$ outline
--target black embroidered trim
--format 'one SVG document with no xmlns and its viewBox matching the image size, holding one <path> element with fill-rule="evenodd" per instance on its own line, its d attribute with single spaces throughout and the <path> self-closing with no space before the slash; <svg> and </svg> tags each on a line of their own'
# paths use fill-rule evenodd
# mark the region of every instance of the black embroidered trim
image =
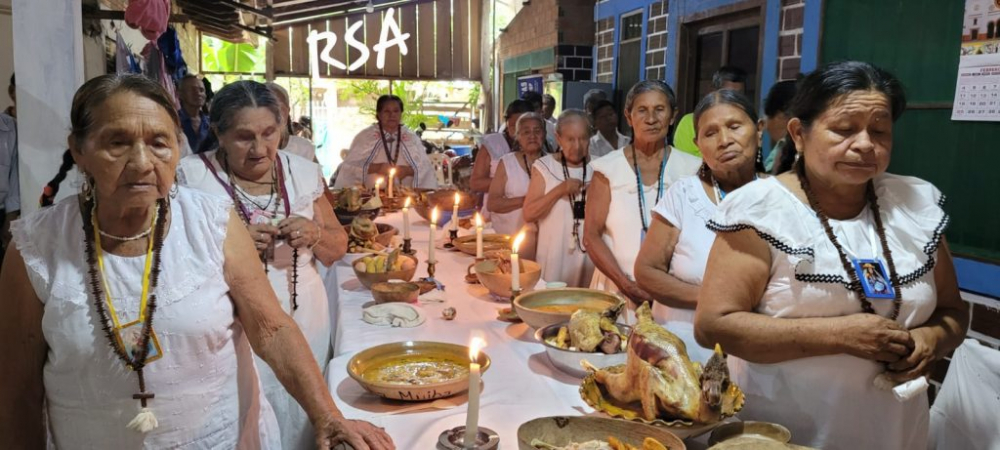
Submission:
<svg viewBox="0 0 1000 450">
<path fill-rule="evenodd" d="M 908 274 L 901 276 L 899 280 L 900 286 L 912 283 L 929 273 L 936 265 L 935 255 L 945 230 L 950 222 L 950 218 L 946 212 L 932 234 L 931 240 L 924 246 L 923 251 L 928 258 L 925 264 Z M 751 225 L 743 224 L 724 225 L 709 219 L 706 225 L 710 230 L 717 232 L 736 232 L 748 229 L 754 230 L 758 236 L 783 253 L 794 256 L 806 255 L 814 259 L 814 251 L 811 247 L 795 248 L 762 231 Z M 815 283 L 840 284 L 849 290 L 857 288 L 847 281 L 843 276 L 834 274 L 802 274 L 795 272 L 795 280 L 806 283 Z M 943 194 L 937 203 L 943 210 L 946 198 Z"/>
</svg>

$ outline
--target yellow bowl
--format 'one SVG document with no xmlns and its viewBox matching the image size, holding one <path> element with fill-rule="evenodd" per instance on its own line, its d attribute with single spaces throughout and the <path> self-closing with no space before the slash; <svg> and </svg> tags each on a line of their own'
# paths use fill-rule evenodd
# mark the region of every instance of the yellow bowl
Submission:
<svg viewBox="0 0 1000 450">
<path fill-rule="evenodd" d="M 499 299 L 507 300 L 511 295 L 511 274 L 498 273 L 496 263 L 491 260 L 486 260 L 475 263 L 473 267 L 480 283 L 488 289 L 493 296 Z M 522 291 L 527 291 L 532 290 L 541 278 L 541 268 L 539 264 L 533 261 L 521 259 L 520 264 L 523 271 L 520 273 L 519 280 Z"/>
<path fill-rule="evenodd" d="M 514 308 L 519 317 L 527 324 L 536 329 L 563 322 L 568 322 L 573 313 L 578 309 L 585 308 L 600 311 L 623 305 L 625 301 L 619 295 L 599 290 L 579 288 L 561 288 L 557 289 L 546 289 L 528 293 L 520 296 L 514 302 Z"/>
<path fill-rule="evenodd" d="M 503 234 L 483 234 L 483 247 L 484 255 L 488 252 L 510 248 L 510 236 Z M 457 238 L 454 243 L 455 247 L 464 253 L 472 256 L 476 256 L 476 238 L 475 233 L 463 236 Z"/>
<path fill-rule="evenodd" d="M 463 375 L 446 381 L 421 385 L 399 384 L 375 381 L 365 374 L 370 371 L 389 364 L 398 364 L 415 359 L 425 359 L 443 360 L 464 365 L 469 365 L 469 347 L 461 345 L 448 343 L 421 341 L 410 341 L 379 345 L 362 351 L 353 356 L 347 364 L 348 375 L 370 392 L 388 399 L 408 401 L 425 401 L 457 395 L 468 390 L 468 375 Z M 485 373 L 492 363 L 487 353 L 480 351 L 477 360 L 481 367 L 481 372 Z"/>
<path fill-rule="evenodd" d="M 417 266 L 417 262 L 416 258 L 401 253 L 399 257 L 405 257 L 401 270 L 382 273 L 376 273 L 360 272 L 358 269 L 361 259 L 360 258 L 352 262 L 352 267 L 356 276 L 359 280 L 366 288 L 371 289 L 374 284 L 380 282 L 386 282 L 390 280 L 401 280 L 405 282 L 411 281 L 416 272 Z"/>
</svg>

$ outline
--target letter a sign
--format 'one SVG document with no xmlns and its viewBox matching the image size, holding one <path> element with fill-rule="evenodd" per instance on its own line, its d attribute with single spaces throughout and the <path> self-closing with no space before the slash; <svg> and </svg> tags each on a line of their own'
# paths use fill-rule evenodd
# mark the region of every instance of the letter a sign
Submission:
<svg viewBox="0 0 1000 450">
<path fill-rule="evenodd" d="M 395 19 L 395 8 L 388 8 L 382 21 L 379 41 L 369 49 L 365 44 L 357 39 L 357 33 L 364 23 L 363 21 L 356 21 L 349 26 L 343 38 L 346 45 L 357 50 L 360 54 L 357 60 L 351 62 L 349 67 L 343 62 L 336 59 L 331 53 L 338 41 L 338 37 L 335 33 L 328 31 L 311 30 L 307 40 L 311 57 L 311 71 L 313 77 L 319 77 L 319 59 L 339 70 L 345 70 L 349 73 L 363 67 L 367 62 L 372 50 L 376 55 L 376 67 L 381 70 L 385 67 L 385 52 L 393 46 L 398 46 L 401 55 L 407 55 L 409 51 L 405 41 L 410 37 L 410 33 L 402 33 L 398 24 Z M 319 41 L 326 41 L 320 52 Z"/>
</svg>

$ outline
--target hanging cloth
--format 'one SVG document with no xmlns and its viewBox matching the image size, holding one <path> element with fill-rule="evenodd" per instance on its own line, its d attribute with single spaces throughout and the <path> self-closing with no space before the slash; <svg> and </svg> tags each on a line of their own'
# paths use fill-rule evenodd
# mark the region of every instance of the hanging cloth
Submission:
<svg viewBox="0 0 1000 450">
<path fill-rule="evenodd" d="M 125 21 L 128 26 L 135 29 L 139 29 L 144 36 L 149 40 L 154 41 L 162 34 L 166 31 L 171 9 L 171 4 L 170 0 L 130 0 L 125 12 Z"/>
</svg>

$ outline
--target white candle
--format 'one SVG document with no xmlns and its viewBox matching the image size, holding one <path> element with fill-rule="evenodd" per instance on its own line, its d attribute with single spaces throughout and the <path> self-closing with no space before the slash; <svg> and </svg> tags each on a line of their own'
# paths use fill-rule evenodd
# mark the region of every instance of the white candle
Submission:
<svg viewBox="0 0 1000 450">
<path fill-rule="evenodd" d="M 481 369 L 478 363 L 478 355 L 480 348 L 486 343 L 480 338 L 477 337 L 472 339 L 470 346 L 470 362 L 468 397 L 468 404 L 466 425 L 464 439 L 464 448 L 469 449 L 476 448 L 478 429 L 478 424 L 480 392 Z"/>
<path fill-rule="evenodd" d="M 435 262 L 434 256 L 435 242 L 435 234 L 436 226 L 439 214 L 437 206 L 432 209 L 431 220 L 429 231 L 429 244 L 428 257 L 427 261 L 431 263 Z"/>
<path fill-rule="evenodd" d="M 376 197 L 380 196 L 380 187 L 383 182 L 384 182 L 384 178 L 381 177 L 375 180 L 375 195 Z"/>
<path fill-rule="evenodd" d="M 404 205 L 402 210 L 403 214 L 403 223 L 404 239 L 410 239 L 410 231 L 409 212 L 409 208 L 411 203 L 411 199 L 408 195 L 405 200 Z"/>
<path fill-rule="evenodd" d="M 458 220 L 459 206 L 461 198 L 460 193 L 456 192 L 454 197 L 454 201 L 453 212 L 451 222 L 451 229 L 458 231 Z"/>
<path fill-rule="evenodd" d="M 483 224 L 481 215 L 477 211 L 475 214 L 476 236 L 476 259 L 483 259 Z"/>
<path fill-rule="evenodd" d="M 518 250 L 525 237 L 525 232 L 521 231 L 514 240 L 512 245 L 511 264 L 512 276 L 511 281 L 512 291 L 520 290 L 520 271 Z"/>
<path fill-rule="evenodd" d="M 394 198 L 394 192 L 393 188 L 397 170 L 395 167 L 392 167 L 389 172 L 388 187 L 388 198 Z"/>
</svg>

